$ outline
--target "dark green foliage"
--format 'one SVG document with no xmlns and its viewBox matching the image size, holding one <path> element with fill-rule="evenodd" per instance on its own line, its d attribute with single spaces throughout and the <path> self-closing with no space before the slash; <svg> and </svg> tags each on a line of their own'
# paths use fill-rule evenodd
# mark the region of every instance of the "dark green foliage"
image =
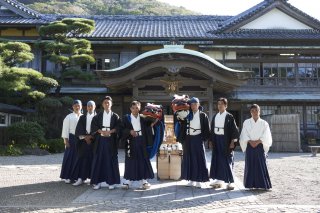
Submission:
<svg viewBox="0 0 320 213">
<path fill-rule="evenodd" d="M 64 96 L 59 99 L 60 100 L 62 104 L 69 106 L 71 106 L 73 102 L 73 98 L 72 98 L 68 96 Z"/>
<path fill-rule="evenodd" d="M 21 42 L 7 42 L 5 43 L 0 43 L 0 56 L 5 64 L 10 67 L 12 66 L 16 66 L 19 64 L 30 61 L 32 60 L 34 56 L 31 52 L 31 49 L 29 45 Z"/>
<path fill-rule="evenodd" d="M 39 147 L 42 149 L 44 149 L 51 153 L 60 153 L 64 151 L 65 150 L 65 146 L 62 138 L 58 138 L 54 139 L 49 139 L 39 144 Z"/>
<path fill-rule="evenodd" d="M 70 58 L 74 61 L 74 63 L 79 65 L 83 65 L 88 63 L 91 64 L 95 62 L 95 60 L 92 56 L 85 54 L 81 54 L 79 55 L 75 55 Z"/>
<path fill-rule="evenodd" d="M 67 14 L 90 15 L 186 15 L 197 14 L 182 7 L 171 6 L 171 5 L 153 0 L 94 0 L 96 1 L 88 0 L 74 0 L 62 1 L 52 0 L 48 1 L 38 0 L 28 0 L 30 7 L 38 11 L 43 13 L 60 14 Z"/>
<path fill-rule="evenodd" d="M 61 71 L 64 72 L 71 69 L 76 69 L 80 66 L 84 64 L 90 63 L 94 63 L 95 61 L 94 57 L 92 56 L 91 43 L 87 40 L 84 39 L 70 38 L 70 35 L 75 36 L 82 34 L 90 33 L 94 30 L 95 22 L 91 20 L 80 18 L 65 18 L 64 20 L 58 21 L 53 22 L 45 26 L 40 27 L 40 35 L 45 38 L 49 38 L 53 40 L 39 43 L 38 46 L 44 49 L 46 53 L 45 58 L 54 63 L 60 64 L 62 69 Z"/>
<path fill-rule="evenodd" d="M 39 100 L 38 106 L 39 104 L 39 108 L 43 109 L 50 108 L 58 108 L 62 107 L 63 104 L 57 99 L 55 98 L 49 97 L 47 97 L 45 98 L 40 101 Z"/>
<path fill-rule="evenodd" d="M 61 132 L 62 124 L 63 120 L 68 113 L 70 113 L 69 109 L 71 108 L 73 101 L 74 100 L 70 97 L 66 96 L 58 98 L 56 97 L 47 97 L 37 103 L 36 107 L 37 111 L 37 113 L 29 117 L 28 119 L 36 122 L 40 124 L 43 128 L 45 132 L 45 138 L 56 138 L 61 136 Z"/>
<path fill-rule="evenodd" d="M 77 70 L 69 70 L 62 73 L 62 78 L 68 78 L 68 77 L 72 78 L 86 81 L 90 81 L 94 79 L 94 75 L 91 73 L 84 72 Z"/>
<path fill-rule="evenodd" d="M 0 86 L 0 95 L 3 101 L 10 104 L 18 104 L 31 103 L 41 99 L 45 97 L 46 93 L 52 88 L 58 86 L 58 82 L 51 78 L 45 77 L 39 72 L 32 69 L 24 68 L 20 68 L 14 67 L 12 68 L 5 68 L 1 71 Z"/>
<path fill-rule="evenodd" d="M 36 86 L 37 90 L 38 90 L 44 93 L 49 93 L 50 89 L 51 89 L 58 86 L 58 82 L 55 79 L 47 77 L 43 77 L 39 78 L 36 78 L 32 79 L 32 83 L 35 88 Z"/>
<path fill-rule="evenodd" d="M 22 153 L 21 148 L 17 146 L 14 144 L 10 144 L 6 146 L 0 146 L 0 156 L 15 156 L 22 155 Z"/>
<path fill-rule="evenodd" d="M 30 51 L 32 50 L 29 45 L 19 42 L 8 42 L 4 43 L 0 43 L 0 102 L 6 102 L 4 103 L 31 107 L 33 103 L 44 98 L 51 88 L 58 86 L 58 82 L 53 79 L 48 77 L 44 77 L 41 73 L 35 70 L 27 68 L 23 68 L 13 67 L 18 64 L 33 59 L 33 55 Z"/>
<path fill-rule="evenodd" d="M 41 125 L 40 125 L 36 122 L 18 122 L 20 123 L 15 123 L 8 127 L 8 135 L 9 139 L 13 141 L 17 144 L 31 145 L 33 143 L 38 143 L 44 140 L 44 131 Z"/>
<path fill-rule="evenodd" d="M 64 38 L 64 35 L 68 32 L 68 28 L 67 24 L 63 23 L 60 21 L 55 21 L 48 25 L 40 27 L 39 32 L 40 35 L 49 37 L 54 38 L 61 39 L 59 38 Z"/>
</svg>

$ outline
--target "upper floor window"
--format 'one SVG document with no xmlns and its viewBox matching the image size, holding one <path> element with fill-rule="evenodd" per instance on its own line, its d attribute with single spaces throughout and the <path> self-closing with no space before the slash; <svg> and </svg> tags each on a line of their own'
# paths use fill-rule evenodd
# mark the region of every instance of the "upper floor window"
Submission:
<svg viewBox="0 0 320 213">
<path fill-rule="evenodd" d="M 271 77 L 273 78 L 278 77 L 278 67 L 276 63 L 264 63 L 263 66 L 263 77 L 267 77 L 271 78 Z"/>
<path fill-rule="evenodd" d="M 320 67 L 318 65 L 320 64 L 304 63 L 298 63 L 298 73 L 299 77 L 304 78 L 317 78 Z"/>
<path fill-rule="evenodd" d="M 119 67 L 119 58 L 120 58 L 119 54 L 113 53 L 115 54 L 106 54 L 96 55 L 95 57 L 96 61 L 95 64 L 90 65 L 90 69 L 97 70 L 107 70 L 112 69 L 118 67 Z"/>
<path fill-rule="evenodd" d="M 251 76 L 252 77 L 256 77 L 256 78 L 260 77 L 260 67 L 259 63 L 226 63 L 225 65 L 230 68 L 238 70 L 247 71 L 252 71 Z"/>
<path fill-rule="evenodd" d="M 278 64 L 279 76 L 281 78 L 293 78 L 295 77 L 294 64 L 295 63 L 280 63 Z"/>
</svg>

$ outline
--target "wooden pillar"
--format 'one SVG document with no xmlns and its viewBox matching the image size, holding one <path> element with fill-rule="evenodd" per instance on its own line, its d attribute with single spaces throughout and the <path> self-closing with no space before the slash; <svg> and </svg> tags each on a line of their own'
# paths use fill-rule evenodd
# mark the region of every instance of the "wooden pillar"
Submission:
<svg viewBox="0 0 320 213">
<path fill-rule="evenodd" d="M 137 100 L 139 96 L 138 89 L 138 85 L 137 87 L 136 83 L 132 83 L 132 91 L 133 99 Z"/>
</svg>

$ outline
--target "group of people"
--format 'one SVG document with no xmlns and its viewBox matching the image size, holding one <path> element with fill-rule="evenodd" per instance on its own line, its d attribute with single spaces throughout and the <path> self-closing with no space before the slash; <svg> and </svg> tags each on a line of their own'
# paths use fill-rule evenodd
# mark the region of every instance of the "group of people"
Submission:
<svg viewBox="0 0 320 213">
<path fill-rule="evenodd" d="M 82 115 L 82 104 L 80 100 L 75 100 L 72 106 L 73 112 L 66 116 L 63 122 L 62 137 L 66 146 L 63 160 L 60 178 L 67 183 L 71 183 L 75 186 L 81 185 L 86 179 L 90 179 L 93 189 L 101 189 L 101 184 L 105 182 L 110 189 L 114 189 L 116 184 L 120 184 L 120 176 L 118 158 L 118 147 L 119 141 L 123 141 L 125 145 L 125 168 L 122 186 L 125 190 L 130 188 L 132 181 L 139 181 L 143 189 L 151 188 L 148 179 L 154 179 L 154 174 L 147 149 L 153 142 L 153 127 L 157 121 L 152 122 L 140 115 L 141 104 L 138 100 L 131 102 L 130 109 L 131 113 L 126 115 L 121 118 L 111 110 L 113 99 L 109 96 L 105 96 L 102 101 L 103 111 L 97 114 L 95 113 L 96 103 L 90 100 L 87 104 L 87 113 Z M 242 130 L 240 134 L 234 118 L 231 114 L 226 111 L 228 104 L 226 98 L 220 98 L 217 102 L 219 112 L 213 117 L 210 125 L 208 117 L 201 109 L 199 98 L 193 97 L 188 102 L 190 106 L 190 112 L 187 119 L 179 121 L 180 134 L 177 140 L 183 144 L 183 156 L 181 168 L 181 179 L 188 181 L 187 186 L 195 186 L 201 188 L 201 182 L 206 182 L 212 179 L 210 185 L 215 188 L 219 188 L 226 184 L 228 190 L 234 189 L 233 166 L 233 151 L 238 144 L 246 154 L 245 165 L 244 184 L 246 188 L 254 188 L 271 189 L 271 184 L 266 164 L 266 155 L 272 143 L 271 135 L 268 123 L 260 118 L 260 107 L 255 104 L 251 106 L 250 111 L 252 117 L 244 122 Z M 212 156 L 210 174 L 207 168 L 204 145 L 205 140 L 212 144 Z"/>
<path fill-rule="evenodd" d="M 180 133 L 178 139 L 183 145 L 182 177 L 181 178 L 188 181 L 187 186 L 195 186 L 201 188 L 201 182 L 208 182 L 210 177 L 212 180 L 210 184 L 213 188 L 219 188 L 226 184 L 227 190 L 232 190 L 235 188 L 234 183 L 233 169 L 234 161 L 234 150 L 236 146 L 240 144 L 242 151 L 246 153 L 245 158 L 245 163 L 244 186 L 250 189 L 255 188 L 268 190 L 272 187 L 266 163 L 266 155 L 272 143 L 272 139 L 270 129 L 268 123 L 260 118 L 260 108 L 257 104 L 253 104 L 250 108 L 250 112 L 252 117 L 244 122 L 241 135 L 233 117 L 227 110 L 228 103 L 226 98 L 221 98 L 217 100 L 218 112 L 213 117 L 210 126 L 207 114 L 201 111 L 200 103 L 198 98 L 193 97 L 189 100 L 190 108 L 190 115 L 184 120 L 180 120 Z M 210 173 L 208 172 L 205 155 L 204 142 L 208 140 L 213 149 L 212 154 Z"/>
<path fill-rule="evenodd" d="M 133 101 L 130 106 L 131 114 L 125 115 L 121 121 L 118 114 L 114 113 L 111 109 L 112 105 L 112 98 L 109 96 L 105 96 L 102 101 L 103 111 L 97 114 L 95 112 L 96 103 L 90 100 L 87 104 L 87 115 L 81 115 L 82 104 L 80 100 L 73 101 L 73 112 L 66 116 L 63 122 L 62 138 L 64 139 L 65 149 L 60 178 L 67 183 L 75 182 L 72 184 L 79 187 L 86 179 L 90 179 L 90 182 L 96 190 L 101 188 L 102 183 L 106 183 L 109 189 L 114 189 L 116 184 L 120 184 L 120 176 L 118 158 L 118 144 L 119 140 L 124 140 L 126 148 L 125 169 L 123 187 L 128 189 L 132 181 L 141 181 L 141 187 L 147 189 L 150 185 L 147 180 L 154 178 L 154 173 L 146 149 L 147 145 L 152 144 L 152 137 L 150 128 L 155 124 L 149 122 L 139 115 L 141 104 L 137 101 Z"/>
</svg>

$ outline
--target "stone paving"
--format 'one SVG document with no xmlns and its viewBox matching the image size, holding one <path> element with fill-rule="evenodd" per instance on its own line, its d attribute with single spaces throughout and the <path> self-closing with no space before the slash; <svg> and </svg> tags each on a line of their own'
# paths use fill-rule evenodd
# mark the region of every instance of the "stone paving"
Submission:
<svg viewBox="0 0 320 213">
<path fill-rule="evenodd" d="M 209 183 L 203 183 L 201 189 L 193 187 L 186 187 L 184 181 L 158 181 L 156 178 L 150 181 L 152 185 L 150 189 L 146 190 L 139 189 L 139 183 L 135 182 L 129 190 L 121 189 L 119 185 L 113 190 L 104 187 L 99 190 L 94 190 L 87 184 L 77 187 L 65 184 L 58 180 L 60 170 L 62 154 L 46 156 L 0 157 L 0 212 L 37 212 L 41 213 L 52 212 L 291 212 L 320 212 L 320 198 L 318 204 L 314 205 L 292 205 L 272 203 L 260 199 L 256 192 L 245 190 L 239 177 L 235 178 L 236 190 L 230 191 L 223 189 L 213 189 L 209 187 Z M 121 151 L 119 157 L 121 175 L 123 174 L 124 166 L 124 158 Z M 208 166 L 211 158 L 210 152 L 207 152 Z M 156 165 L 154 158 L 152 164 L 155 172 Z M 262 193 L 272 194 L 274 191 Z M 243 161 L 243 156 L 237 159 Z"/>
</svg>

